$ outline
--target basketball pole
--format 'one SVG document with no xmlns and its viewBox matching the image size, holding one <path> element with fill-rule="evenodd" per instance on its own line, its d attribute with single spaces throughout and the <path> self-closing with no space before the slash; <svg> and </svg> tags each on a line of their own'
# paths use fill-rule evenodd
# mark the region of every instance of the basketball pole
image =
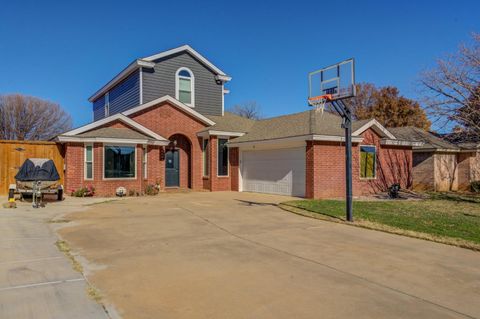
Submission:
<svg viewBox="0 0 480 319">
<path fill-rule="evenodd" d="M 352 118 L 350 109 L 340 100 L 335 101 L 331 101 L 334 107 L 344 120 L 343 127 L 345 131 L 345 153 L 346 157 L 345 161 L 346 169 L 346 220 L 353 223 L 353 200 L 352 193 L 353 195 L 352 178 L 352 136 L 351 138 L 352 130 Z"/>
</svg>

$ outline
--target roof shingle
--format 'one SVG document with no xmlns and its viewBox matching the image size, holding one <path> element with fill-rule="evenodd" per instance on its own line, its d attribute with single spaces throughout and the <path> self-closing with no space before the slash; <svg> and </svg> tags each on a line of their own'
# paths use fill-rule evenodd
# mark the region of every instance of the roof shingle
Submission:
<svg viewBox="0 0 480 319">
<path fill-rule="evenodd" d="M 458 147 L 438 137 L 431 133 L 416 127 L 399 127 L 395 128 L 387 128 L 393 135 L 399 139 L 423 142 L 423 146 L 415 147 L 415 149 L 433 149 L 454 150 L 458 150 Z"/>
</svg>

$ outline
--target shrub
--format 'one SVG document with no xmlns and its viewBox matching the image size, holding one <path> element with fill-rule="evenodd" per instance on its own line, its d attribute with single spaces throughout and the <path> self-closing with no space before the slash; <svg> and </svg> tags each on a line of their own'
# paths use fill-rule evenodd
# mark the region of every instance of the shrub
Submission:
<svg viewBox="0 0 480 319">
<path fill-rule="evenodd" d="M 159 192 L 159 186 L 157 185 L 150 184 L 146 186 L 145 190 L 145 194 L 150 196 L 157 195 Z"/>
<path fill-rule="evenodd" d="M 476 181 L 472 181 L 471 184 L 471 189 L 473 192 L 480 193 L 480 180 Z"/>
<path fill-rule="evenodd" d="M 71 196 L 76 197 L 89 197 L 93 196 L 95 192 L 95 189 L 92 185 L 86 187 L 82 187 L 76 190 L 72 190 L 71 192 Z"/>
</svg>

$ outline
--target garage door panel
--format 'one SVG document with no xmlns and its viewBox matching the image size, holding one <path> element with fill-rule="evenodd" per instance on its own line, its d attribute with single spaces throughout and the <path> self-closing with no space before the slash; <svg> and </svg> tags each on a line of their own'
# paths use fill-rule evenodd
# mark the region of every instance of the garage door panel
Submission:
<svg viewBox="0 0 480 319">
<path fill-rule="evenodd" d="M 243 190 L 247 191 L 299 196 L 304 196 L 305 192 L 305 147 L 298 148 L 275 150 L 247 151 L 242 154 L 242 168 Z"/>
</svg>

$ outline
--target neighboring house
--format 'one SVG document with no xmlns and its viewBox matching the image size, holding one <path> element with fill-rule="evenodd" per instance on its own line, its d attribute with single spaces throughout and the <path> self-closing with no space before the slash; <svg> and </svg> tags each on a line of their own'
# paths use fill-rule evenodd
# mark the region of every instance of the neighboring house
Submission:
<svg viewBox="0 0 480 319">
<path fill-rule="evenodd" d="M 470 143 L 459 143 L 455 144 L 448 141 L 431 133 L 414 127 L 389 128 L 393 134 L 399 138 L 423 142 L 423 145 L 414 147 L 413 152 L 413 188 L 419 190 L 448 191 L 465 190 L 469 190 L 471 181 L 480 180 L 480 144 Z"/>
<path fill-rule="evenodd" d="M 224 111 L 224 95 L 229 92 L 224 86 L 231 78 L 189 46 L 184 46 L 135 61 L 90 98 L 93 105 L 94 122 L 57 136 L 57 140 L 65 145 L 65 177 L 67 191 L 92 184 L 99 195 L 113 195 L 116 188 L 122 186 L 141 193 L 148 184 L 158 184 L 161 188 L 176 187 L 215 191 L 235 190 L 281 194 L 315 198 L 344 197 L 345 173 L 342 119 L 334 114 L 309 111 L 257 121 L 246 119 Z M 398 139 L 375 120 L 353 122 L 353 171 L 354 195 L 367 194 L 382 190 L 396 181 L 404 187 L 410 187 L 412 182 L 412 147 L 421 143 Z"/>
</svg>

